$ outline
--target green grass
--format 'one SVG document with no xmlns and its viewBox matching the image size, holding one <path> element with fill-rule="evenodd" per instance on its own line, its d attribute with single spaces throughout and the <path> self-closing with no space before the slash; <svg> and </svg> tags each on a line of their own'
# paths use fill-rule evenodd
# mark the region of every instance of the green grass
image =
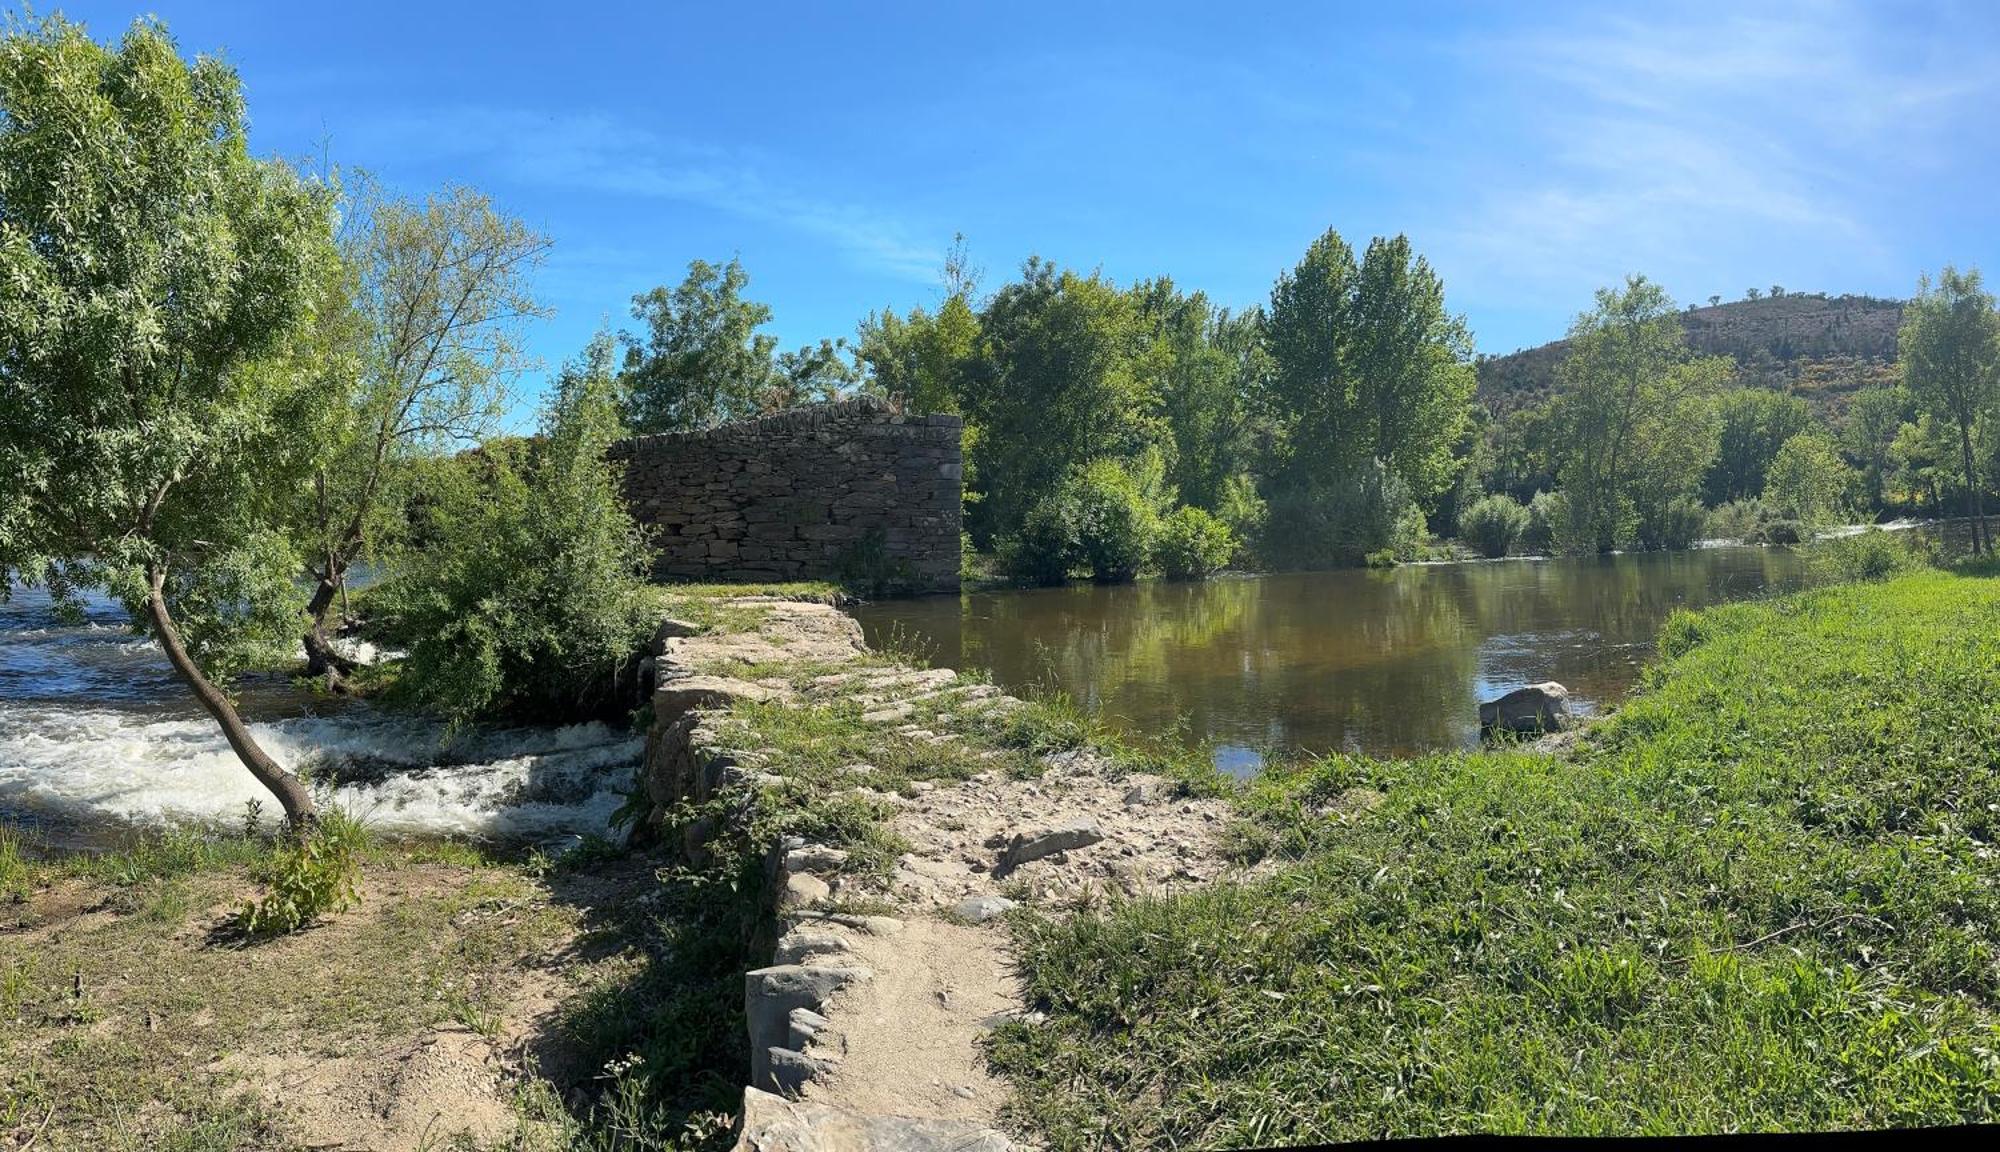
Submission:
<svg viewBox="0 0 2000 1152">
<path fill-rule="evenodd" d="M 243 1089 L 233 1058 L 339 1057 L 374 1053 L 449 1021 L 489 1031 L 518 971 L 573 930 L 580 914 L 516 868 L 467 863 L 463 853 L 370 846 L 366 878 L 374 889 L 359 907 L 297 935 L 251 946 L 226 927 L 271 850 L 263 839 L 187 831 L 143 839 L 119 853 L 28 862 L 25 899 L 0 904 L 0 1137 L 23 1137 L 49 1119 L 36 1148 L 176 1149 L 291 1148 L 297 1135 Z"/>
<path fill-rule="evenodd" d="M 1275 876 L 1053 921 L 1025 913 L 1017 923 L 1025 988 L 1048 1022 L 1003 1028 L 992 1054 L 1016 1084 L 1011 1113 L 1054 1147 L 1207 1147 L 1459 1132 L 1647 1133 L 1836 1128 L 1992 1120 L 2000 1106 L 2000 931 L 2000 581 L 1925 573 L 1674 618 L 1644 690 L 1569 760 L 1512 751 L 1387 763 L 1338 757 L 1272 773 L 1245 799 L 1247 850 L 1276 857 Z M 1341 802 L 1362 787 L 1383 794 L 1375 806 Z"/>
</svg>

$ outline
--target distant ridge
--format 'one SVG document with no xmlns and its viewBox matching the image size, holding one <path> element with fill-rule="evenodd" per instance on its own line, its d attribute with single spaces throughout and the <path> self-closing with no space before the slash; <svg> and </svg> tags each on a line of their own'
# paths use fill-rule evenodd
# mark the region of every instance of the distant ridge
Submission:
<svg viewBox="0 0 2000 1152">
<path fill-rule="evenodd" d="M 1728 355 L 1738 362 L 1742 384 L 1787 391 L 1803 396 L 1825 415 L 1839 415 L 1852 393 L 1866 386 L 1894 382 L 1897 338 L 1903 302 L 1859 295 L 1788 294 L 1686 309 L 1681 314 L 1690 347 L 1703 354 Z M 1568 349 L 1566 339 L 1478 362 L 1478 396 L 1492 415 L 1503 416 L 1544 402 L 1552 392 L 1557 366 Z"/>
</svg>

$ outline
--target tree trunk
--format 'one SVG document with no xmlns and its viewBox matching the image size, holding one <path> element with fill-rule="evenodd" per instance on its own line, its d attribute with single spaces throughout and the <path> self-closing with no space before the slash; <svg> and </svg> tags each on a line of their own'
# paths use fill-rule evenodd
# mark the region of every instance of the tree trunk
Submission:
<svg viewBox="0 0 2000 1152">
<path fill-rule="evenodd" d="M 359 665 L 343 656 L 333 646 L 326 630 L 326 617 L 335 597 L 343 585 L 343 574 L 329 568 L 324 570 L 306 610 L 310 625 L 302 639 L 307 659 L 306 675 L 314 677 L 328 676 L 335 687 L 339 687 L 341 679 L 352 674 Z"/>
<path fill-rule="evenodd" d="M 149 594 L 145 603 L 153 629 L 176 672 L 223 731 L 230 746 L 247 769 L 277 799 L 294 831 L 305 829 L 317 818 L 312 796 L 302 780 L 285 769 L 263 751 L 227 697 L 203 675 L 186 650 L 166 604 L 163 590 L 164 574 L 158 567 L 148 567 Z"/>
<path fill-rule="evenodd" d="M 1986 538 L 1983 508 L 1983 488 L 1975 471 L 1969 425 L 1961 422 L 1961 438 L 1962 464 L 1970 498 L 1972 525 L 1973 552 L 1976 556 L 1990 551 L 1990 541 Z"/>
</svg>

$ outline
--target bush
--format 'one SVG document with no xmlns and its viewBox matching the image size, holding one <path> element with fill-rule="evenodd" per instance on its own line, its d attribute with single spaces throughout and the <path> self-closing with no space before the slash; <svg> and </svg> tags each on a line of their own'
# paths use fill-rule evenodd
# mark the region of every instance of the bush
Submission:
<svg viewBox="0 0 2000 1152">
<path fill-rule="evenodd" d="M 1766 522 L 1759 527 L 1748 542 L 1753 543 L 1781 545 L 1798 545 L 1806 538 L 1806 531 L 1798 521 L 1787 519 L 1777 519 Z"/>
<path fill-rule="evenodd" d="M 1762 522 L 1765 512 L 1761 502 L 1752 498 L 1728 502 L 1708 512 L 1705 533 L 1709 538 L 1747 541 L 1753 538 Z"/>
<path fill-rule="evenodd" d="M 337 809 L 324 810 L 303 836 L 285 840 L 255 873 L 267 890 L 261 898 L 242 907 L 236 922 L 247 934 L 266 937 L 287 934 L 308 926 L 323 915 L 342 910 L 358 902 L 358 879 L 361 855 L 367 837 L 360 824 Z"/>
<path fill-rule="evenodd" d="M 1697 499 L 1684 497 L 1674 500 L 1653 514 L 1641 520 L 1638 531 L 1640 545 L 1648 549 L 1685 550 L 1693 547 L 1701 538 L 1708 519 L 1706 511 Z"/>
<path fill-rule="evenodd" d="M 1936 558 L 1928 539 L 1909 532 L 1889 532 L 1871 527 L 1860 533 L 1818 540 L 1810 545 L 1806 554 L 1809 573 L 1816 582 L 1839 583 L 1883 580 L 1901 573 L 1936 566 Z"/>
<path fill-rule="evenodd" d="M 1106 458 L 1093 461 L 1066 483 L 1075 517 L 1074 531 L 1077 559 L 1089 568 L 1093 579 L 1101 583 L 1121 583 L 1133 580 L 1147 559 L 1158 518 L 1136 478 L 1117 460 Z"/>
<path fill-rule="evenodd" d="M 408 703 L 458 722 L 501 712 L 566 717 L 616 711 L 621 675 L 636 655 L 649 625 L 648 550 L 620 495 L 618 477 L 603 453 L 620 432 L 608 341 L 599 341 L 586 361 L 566 367 L 542 417 L 542 437 L 523 463 L 496 462 L 490 473 L 440 493 L 427 513 L 429 546 L 414 554 L 376 595 L 389 637 L 409 648 L 394 690 Z"/>
<path fill-rule="evenodd" d="M 1237 540 L 1228 525 L 1203 510 L 1183 506 L 1161 520 L 1152 548 L 1153 562 L 1165 577 L 1172 580 L 1205 579 L 1225 566 L 1236 550 Z"/>
<path fill-rule="evenodd" d="M 1426 535 L 1421 514 L 1406 484 L 1379 461 L 1369 461 L 1346 476 L 1310 482 L 1274 494 L 1259 551 L 1280 567 L 1319 568 L 1364 564 L 1372 553 L 1383 551 L 1414 559 Z"/>
<path fill-rule="evenodd" d="M 1765 501 L 1784 515 L 1797 520 L 1809 528 L 1833 523 L 1844 517 L 1848 489 L 1854 479 L 1853 473 L 1841 457 L 1838 447 L 1827 437 L 1816 433 L 1801 433 L 1785 441 L 1771 461 L 1765 481 Z"/>
<path fill-rule="evenodd" d="M 1485 496 L 1472 504 L 1459 516 L 1460 536 L 1488 558 L 1504 557 L 1528 529 L 1531 518 L 1530 510 L 1508 495 L 1496 493 Z"/>
<path fill-rule="evenodd" d="M 1000 540 L 998 549 L 1001 567 L 1010 579 L 1019 583 L 1041 586 L 1057 585 L 1066 581 L 1077 558 L 1075 527 L 1077 516 L 1072 493 L 1064 486 L 1046 496 L 1029 510 L 1018 533 Z"/>
<path fill-rule="evenodd" d="M 1567 515 L 1562 500 L 1555 492 L 1537 491 L 1527 505 L 1528 520 L 1518 542 L 1522 548 L 1532 552 L 1547 553 L 1554 549 L 1556 522 Z"/>
<path fill-rule="evenodd" d="M 1261 539 L 1268 519 L 1269 510 L 1253 479 L 1249 475 L 1237 474 L 1224 483 L 1215 514 L 1228 527 L 1237 543 L 1237 553 L 1240 557 L 1250 546 L 1251 542 Z"/>
</svg>

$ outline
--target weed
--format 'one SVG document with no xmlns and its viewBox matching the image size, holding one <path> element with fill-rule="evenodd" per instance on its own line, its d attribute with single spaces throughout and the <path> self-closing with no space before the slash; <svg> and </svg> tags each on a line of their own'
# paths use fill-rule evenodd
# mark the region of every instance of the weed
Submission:
<svg viewBox="0 0 2000 1152">
<path fill-rule="evenodd" d="M 323 812 L 304 836 L 284 842 L 256 871 L 267 891 L 257 900 L 247 903 L 238 914 L 238 925 L 248 935 L 263 937 L 287 934 L 309 925 L 321 916 L 350 907 L 359 900 L 358 883 L 360 860 L 368 839 L 360 824 L 336 808 Z"/>
</svg>

